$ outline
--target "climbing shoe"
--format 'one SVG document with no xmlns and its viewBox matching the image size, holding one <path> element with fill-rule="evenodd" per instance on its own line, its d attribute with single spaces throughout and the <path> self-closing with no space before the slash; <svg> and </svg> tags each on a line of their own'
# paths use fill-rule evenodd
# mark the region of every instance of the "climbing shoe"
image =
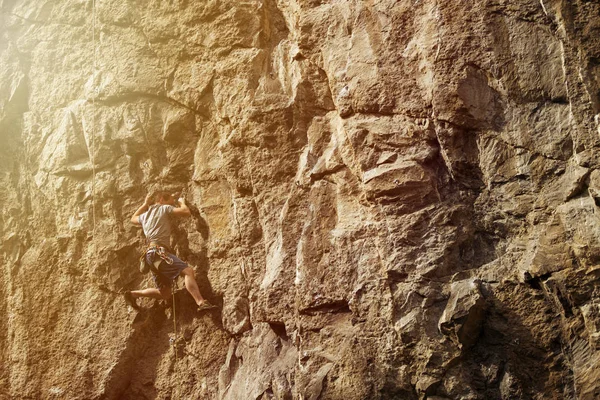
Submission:
<svg viewBox="0 0 600 400">
<path fill-rule="evenodd" d="M 206 300 L 198 306 L 197 311 L 203 311 L 217 308 L 217 306 L 210 303 L 210 302 Z"/>
<path fill-rule="evenodd" d="M 134 299 L 130 291 L 128 291 L 124 293 L 124 298 L 127 304 L 131 306 L 133 308 L 137 310 L 139 310 L 139 307 L 136 302 L 135 297 Z"/>
</svg>

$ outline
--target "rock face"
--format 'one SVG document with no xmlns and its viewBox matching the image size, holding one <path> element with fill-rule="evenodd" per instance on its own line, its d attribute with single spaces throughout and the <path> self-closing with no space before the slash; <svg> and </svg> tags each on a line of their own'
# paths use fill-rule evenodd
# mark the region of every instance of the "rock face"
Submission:
<svg viewBox="0 0 600 400">
<path fill-rule="evenodd" d="M 0 0 L 0 348 L 0 398 L 129 399 L 594 399 L 600 394 L 600 3 L 587 0 L 382 0 L 378 1 L 288 0 L 207 0 L 203 1 L 65 0 L 42 2 Z M 181 190 L 191 205 L 193 217 L 179 221 L 172 241 L 179 255 L 195 267 L 201 290 L 221 309 L 200 315 L 180 282 L 174 310 L 162 302 L 146 300 L 140 313 L 126 307 L 120 292 L 153 284 L 137 271 L 137 259 L 144 246 L 143 234 L 128 221 L 149 189 Z"/>
</svg>

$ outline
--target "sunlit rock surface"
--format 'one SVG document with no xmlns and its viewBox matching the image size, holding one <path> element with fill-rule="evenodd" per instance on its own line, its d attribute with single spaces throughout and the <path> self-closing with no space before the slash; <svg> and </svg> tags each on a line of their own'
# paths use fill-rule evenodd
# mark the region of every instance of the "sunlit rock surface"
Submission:
<svg viewBox="0 0 600 400">
<path fill-rule="evenodd" d="M 592 399 L 600 397 L 600 127 L 600 3 L 581 0 L 404 0 L 398 1 L 238 0 L 172 1 L 95 0 L 38 1 L 0 0 L 0 398 L 115 399 Z M 143 234 L 128 221 L 149 190 L 160 188 L 182 192 L 191 204 L 192 218 L 178 222 L 173 243 L 179 255 L 195 267 L 201 289 L 221 310 L 199 315 L 180 281 L 175 312 L 165 303 L 145 300 L 139 313 L 126 306 L 120 292 L 153 284 L 137 271 L 137 259 L 144 246 Z M 170 346 L 175 313 L 179 340 Z"/>
</svg>

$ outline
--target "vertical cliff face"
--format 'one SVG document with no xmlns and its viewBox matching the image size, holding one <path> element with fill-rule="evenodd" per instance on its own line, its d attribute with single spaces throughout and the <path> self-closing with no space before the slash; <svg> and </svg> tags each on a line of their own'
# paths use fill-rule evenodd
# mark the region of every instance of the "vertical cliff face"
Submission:
<svg viewBox="0 0 600 400">
<path fill-rule="evenodd" d="M 0 0 L 0 317 L 0 398 L 80 398 L 359 399 L 594 398 L 599 396 L 600 278 L 600 126 L 600 5 L 594 1 L 539 0 L 417 1 L 215 0 L 200 1 L 66 0 L 35 2 Z M 192 218 L 178 221 L 173 243 L 179 255 L 194 266 L 203 294 L 222 307 L 217 312 L 198 314 L 182 284 L 176 294 L 177 354 L 168 341 L 173 332 L 173 310 L 162 302 L 144 301 L 141 313 L 126 307 L 120 292 L 153 284 L 137 271 L 137 259 L 145 244 L 141 232 L 128 222 L 149 189 L 182 191 L 190 203 Z"/>
</svg>

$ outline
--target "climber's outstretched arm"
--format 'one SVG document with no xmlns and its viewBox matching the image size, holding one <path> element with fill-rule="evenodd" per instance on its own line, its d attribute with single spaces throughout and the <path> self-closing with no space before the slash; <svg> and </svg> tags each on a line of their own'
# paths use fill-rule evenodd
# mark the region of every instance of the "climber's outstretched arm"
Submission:
<svg viewBox="0 0 600 400">
<path fill-rule="evenodd" d="M 192 214 L 191 213 L 183 197 L 182 197 L 178 199 L 178 206 L 173 209 L 172 214 L 175 216 L 184 217 L 188 217 Z"/>
<path fill-rule="evenodd" d="M 153 195 L 149 193 L 146 197 L 143 205 L 138 208 L 131 218 L 131 222 L 136 225 L 140 226 L 141 225 L 139 221 L 139 216 L 148 210 L 148 209 L 152 203 L 152 201 Z"/>
</svg>

